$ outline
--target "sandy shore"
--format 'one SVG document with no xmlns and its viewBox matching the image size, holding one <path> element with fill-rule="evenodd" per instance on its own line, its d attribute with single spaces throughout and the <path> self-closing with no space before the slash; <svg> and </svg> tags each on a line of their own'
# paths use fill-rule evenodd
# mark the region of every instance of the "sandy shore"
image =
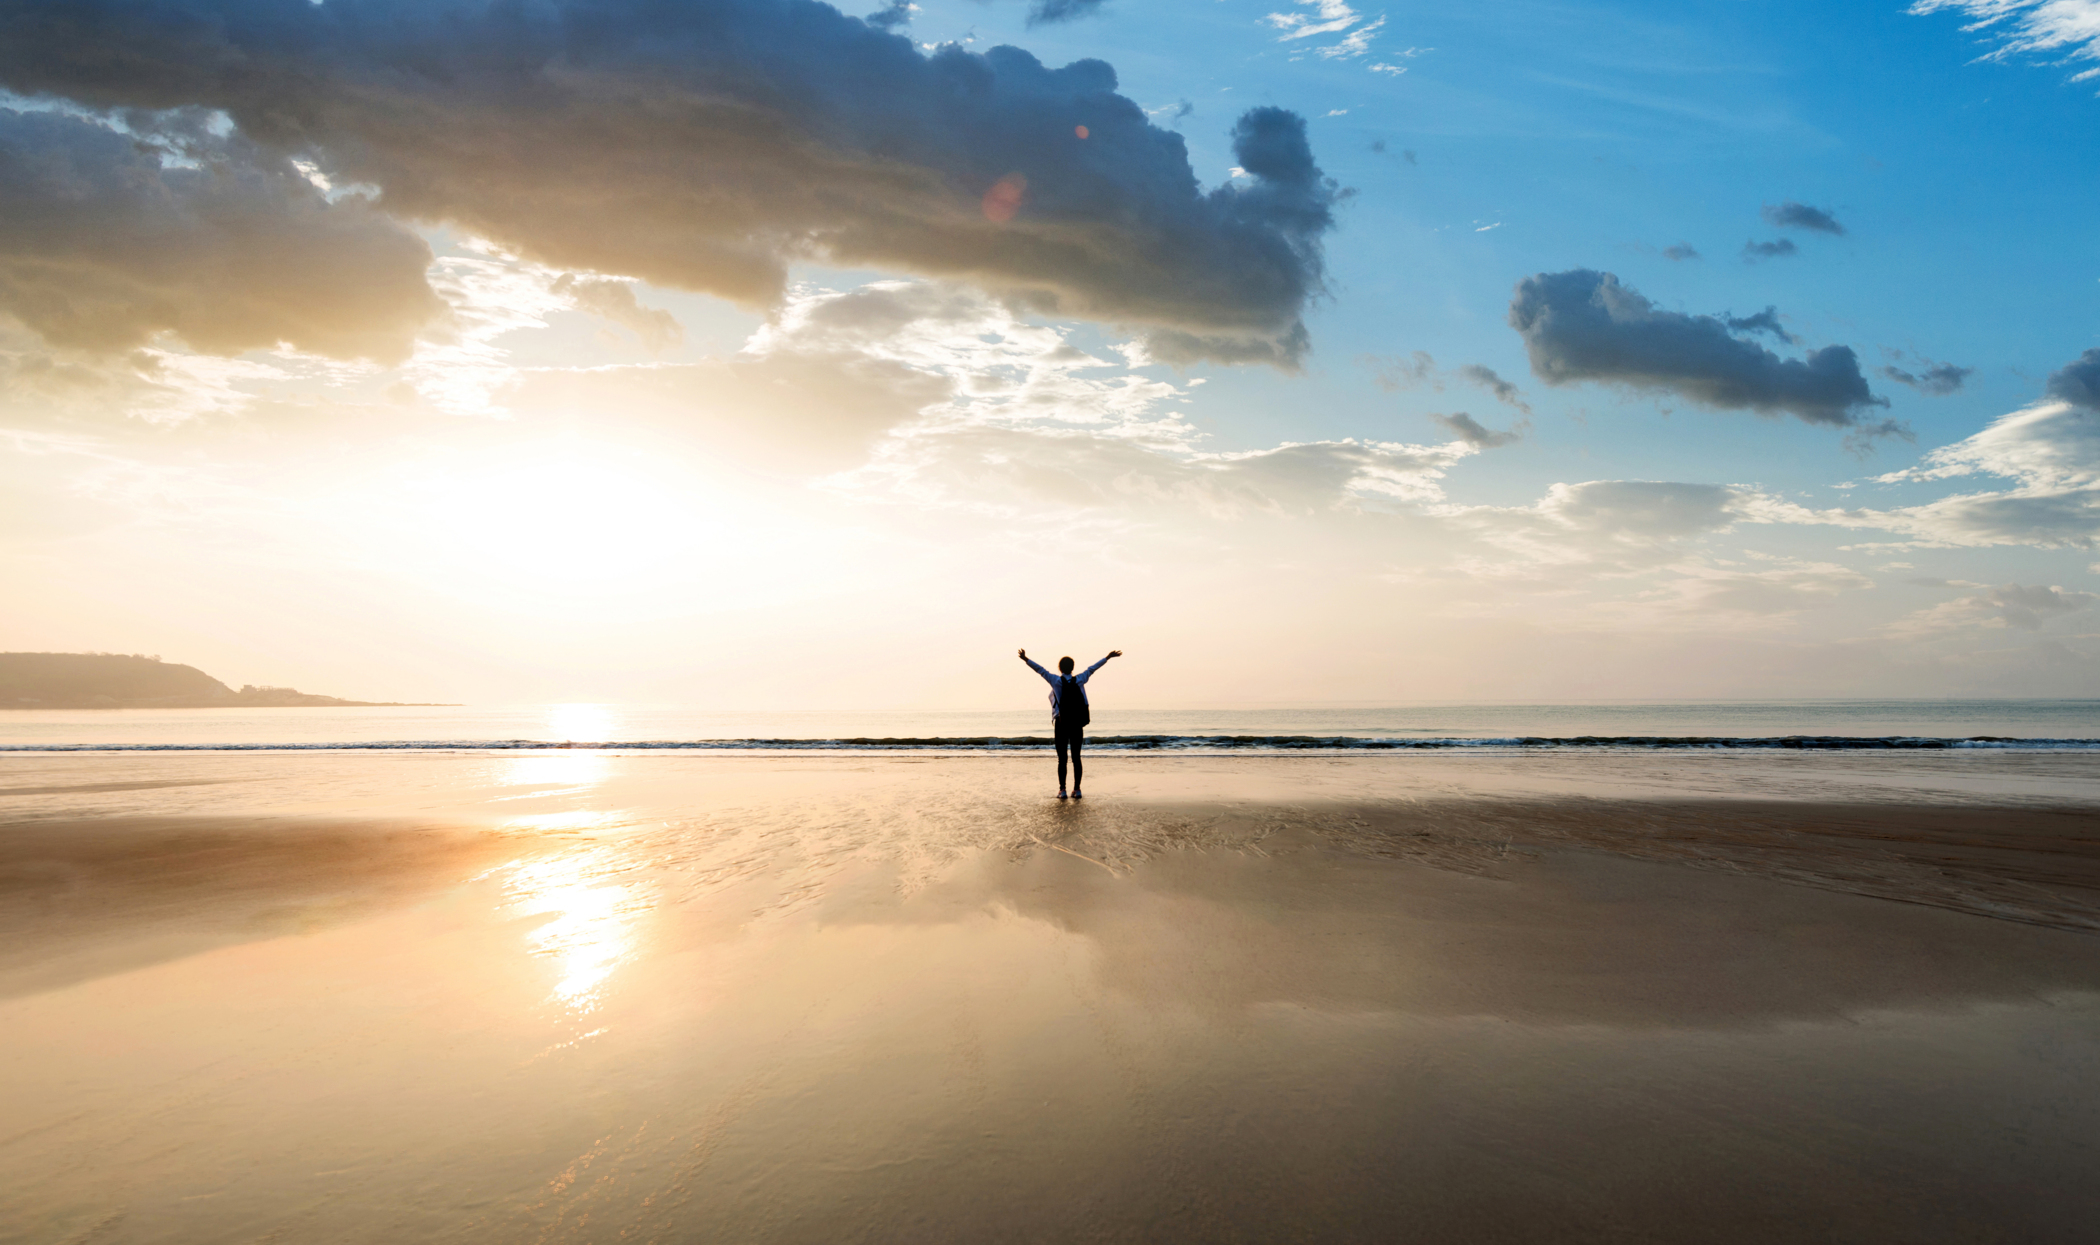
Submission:
<svg viewBox="0 0 2100 1245">
<path fill-rule="evenodd" d="M 2058 755 L 1096 758 L 1086 805 L 1047 801 L 1038 757 L 249 755 L 7 757 L 0 785 L 0 1241 L 924 1241 L 928 1240 L 1947 1241 L 2081 1239 L 2100 1207 L 2100 757 Z"/>
</svg>

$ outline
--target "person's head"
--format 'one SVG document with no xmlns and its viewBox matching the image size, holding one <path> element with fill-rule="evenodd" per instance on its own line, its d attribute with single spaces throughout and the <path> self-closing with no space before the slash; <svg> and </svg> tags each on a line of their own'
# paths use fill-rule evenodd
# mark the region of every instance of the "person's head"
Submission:
<svg viewBox="0 0 2100 1245">
<path fill-rule="evenodd" d="M 1075 664 L 1074 659 L 1069 656 L 1065 656 L 1059 659 L 1058 667 L 1061 673 L 1069 675 L 1073 671 Z"/>
</svg>

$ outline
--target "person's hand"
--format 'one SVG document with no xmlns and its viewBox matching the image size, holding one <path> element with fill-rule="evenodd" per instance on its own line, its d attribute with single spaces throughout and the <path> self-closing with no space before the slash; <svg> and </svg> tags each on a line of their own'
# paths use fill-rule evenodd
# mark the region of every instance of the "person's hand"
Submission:
<svg viewBox="0 0 2100 1245">
<path fill-rule="evenodd" d="M 1022 660 L 1026 660 L 1026 655 L 1025 648 L 1017 649 L 1017 654 Z"/>
<path fill-rule="evenodd" d="M 1123 654 L 1121 650 L 1113 650 L 1108 654 L 1109 658 L 1114 658 L 1122 656 Z"/>
</svg>

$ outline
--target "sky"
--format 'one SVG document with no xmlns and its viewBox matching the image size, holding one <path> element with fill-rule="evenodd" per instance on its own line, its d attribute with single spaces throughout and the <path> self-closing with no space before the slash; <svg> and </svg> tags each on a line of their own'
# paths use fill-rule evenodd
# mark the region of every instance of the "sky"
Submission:
<svg viewBox="0 0 2100 1245">
<path fill-rule="evenodd" d="M 0 650 L 152 652 L 226 679 L 371 699 L 679 703 L 711 708 L 986 709 L 1036 695 L 1012 656 L 1130 654 L 1114 671 L 1118 701 L 1136 707 L 1670 698 L 2100 696 L 2100 0 L 1391 4 L 1266 0 L 926 0 L 852 13 L 804 0 L 0 0 Z"/>
</svg>

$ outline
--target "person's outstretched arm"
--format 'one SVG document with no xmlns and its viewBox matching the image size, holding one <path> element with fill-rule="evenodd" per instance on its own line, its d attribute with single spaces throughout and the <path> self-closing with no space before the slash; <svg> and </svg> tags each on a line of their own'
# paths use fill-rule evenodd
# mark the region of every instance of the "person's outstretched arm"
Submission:
<svg viewBox="0 0 2100 1245">
<path fill-rule="evenodd" d="M 1083 684 L 1091 675 L 1107 664 L 1109 660 L 1123 655 L 1121 650 L 1112 650 L 1109 654 L 1077 676 L 1077 681 Z"/>
<path fill-rule="evenodd" d="M 1018 650 L 1018 655 L 1024 662 L 1047 682 L 1055 686 L 1059 679 L 1043 667 L 1028 658 L 1024 648 Z"/>
</svg>

